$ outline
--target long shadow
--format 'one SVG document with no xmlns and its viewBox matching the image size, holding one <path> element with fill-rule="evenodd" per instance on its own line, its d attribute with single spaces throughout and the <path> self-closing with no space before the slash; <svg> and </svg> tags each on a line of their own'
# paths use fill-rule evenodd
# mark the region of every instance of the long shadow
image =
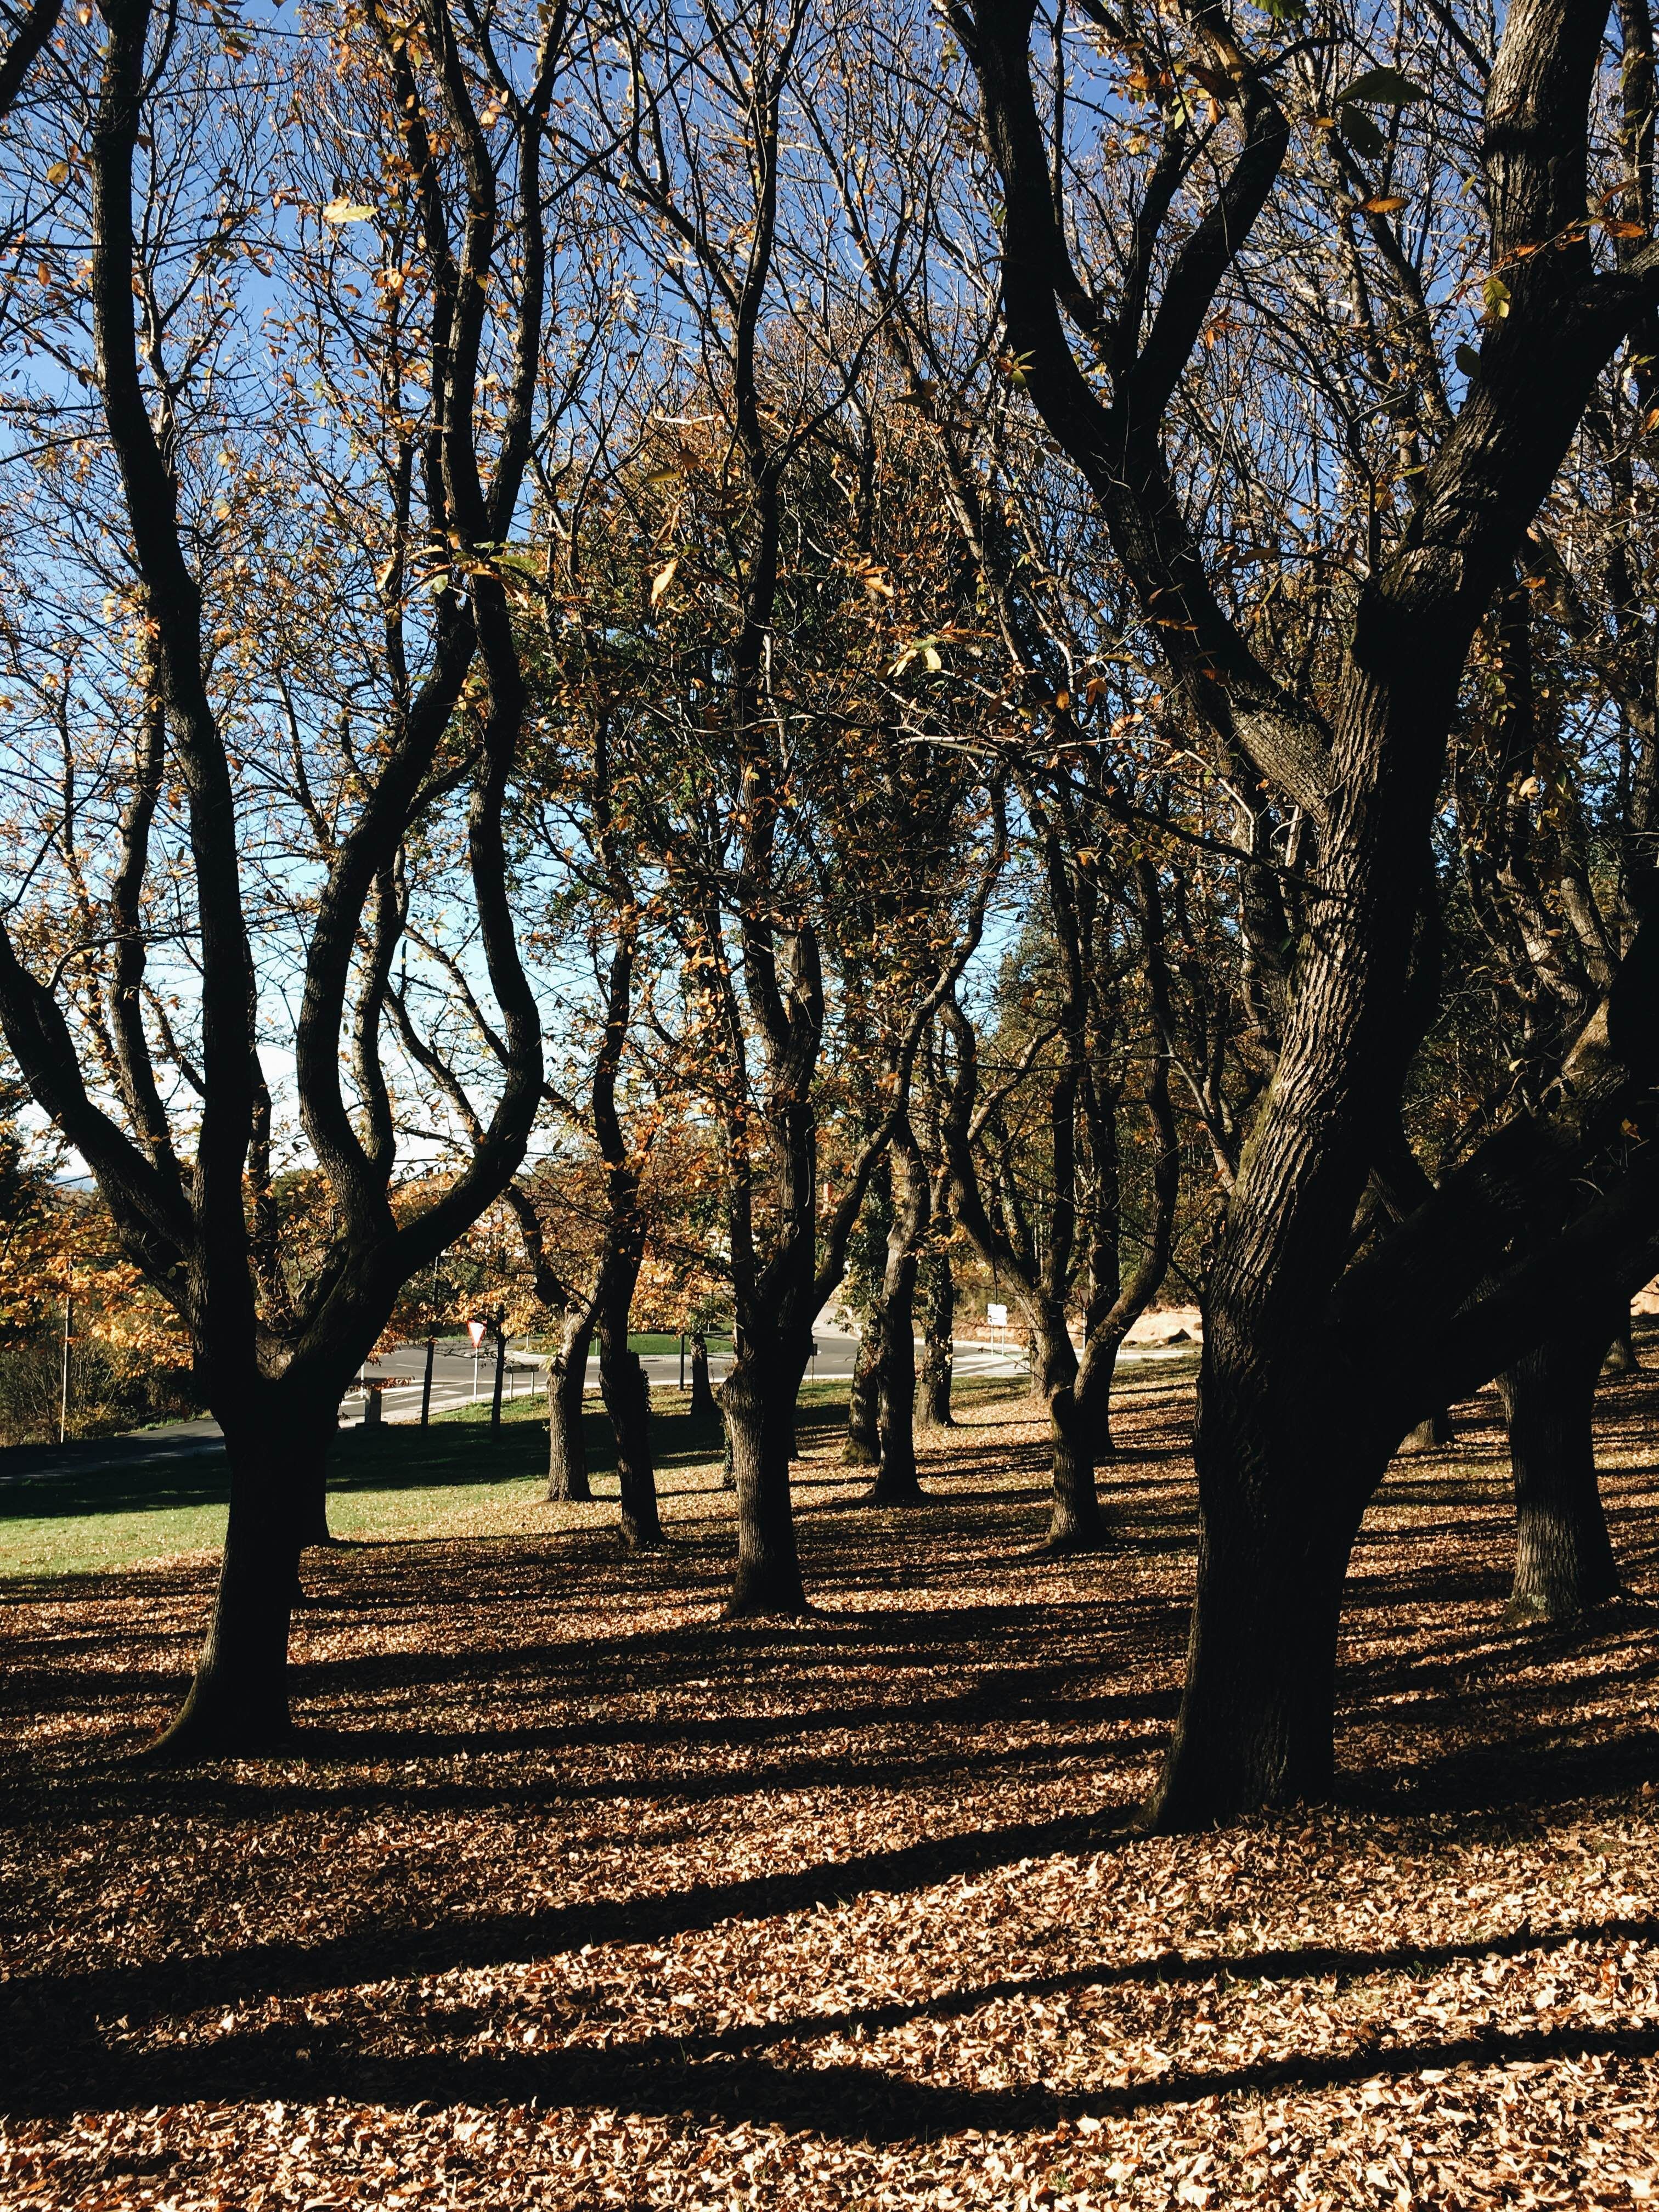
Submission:
<svg viewBox="0 0 1659 2212">
<path fill-rule="evenodd" d="M 767 1919 L 872 1893 L 901 1893 L 1030 1857 L 1097 1851 L 1121 1840 L 1131 1832 L 1128 1814 L 1064 1817 L 971 1832 L 726 1885 L 701 1884 L 665 1893 L 495 1915 L 455 1915 L 426 1924 L 408 1919 L 373 1924 L 315 1944 L 268 1942 L 234 1951 L 78 1972 L 15 1975 L 0 1988 L 0 2017 L 17 2011 L 27 2033 L 38 2033 L 43 2017 L 62 2028 L 98 2013 L 143 2018 L 307 1991 L 538 1960 L 592 1945 L 654 1942 L 713 1928 L 726 1919 Z"/>
<path fill-rule="evenodd" d="M 690 2060 L 677 2047 L 641 2063 L 629 2044 L 532 2053 L 430 2051 L 394 2056 L 363 2051 L 337 2028 L 313 2027 L 222 2036 L 208 2044 L 142 2051 L 86 2045 L 74 2054 L 96 2070 L 54 2067 L 21 2081 L 8 2101 L 11 2117 L 46 2117 L 93 2105 L 132 2110 L 194 2101 L 276 2100 L 307 2106 L 333 2097 L 395 2106 L 591 2106 L 635 2113 L 805 2128 L 831 2140 L 880 2144 L 933 2139 L 969 2130 L 1009 2133 L 1052 2124 L 1060 2117 L 1122 2117 L 1178 2104 L 1408 2076 L 1420 2072 L 1601 2057 L 1647 2059 L 1659 2052 L 1659 2027 L 1492 2030 L 1466 2036 L 1261 2060 L 1246 2067 L 1174 2072 L 1116 2087 L 1057 2091 L 1042 2081 L 980 2091 L 930 2083 L 858 2063 L 786 2068 L 750 2057 Z"/>
</svg>

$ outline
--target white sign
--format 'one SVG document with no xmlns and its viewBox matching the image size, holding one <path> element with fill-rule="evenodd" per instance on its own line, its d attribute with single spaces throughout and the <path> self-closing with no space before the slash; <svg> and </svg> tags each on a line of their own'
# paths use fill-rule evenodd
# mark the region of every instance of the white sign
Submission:
<svg viewBox="0 0 1659 2212">
<path fill-rule="evenodd" d="M 476 1351 L 480 1347 L 487 1329 L 487 1322 L 478 1320 L 471 1320 L 467 1325 L 469 1335 Z"/>
<path fill-rule="evenodd" d="M 987 1310 L 988 1324 L 995 1328 L 1006 1327 L 1008 1316 L 1006 1304 L 988 1304 Z"/>
</svg>

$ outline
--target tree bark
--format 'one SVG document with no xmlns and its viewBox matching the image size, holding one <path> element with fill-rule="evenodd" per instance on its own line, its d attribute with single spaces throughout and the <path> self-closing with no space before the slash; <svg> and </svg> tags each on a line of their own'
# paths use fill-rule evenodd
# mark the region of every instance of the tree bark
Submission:
<svg viewBox="0 0 1659 2212">
<path fill-rule="evenodd" d="M 945 1428 L 954 1425 L 951 1406 L 955 1297 L 953 1274 L 949 1252 L 939 1249 L 923 1263 L 923 1353 L 916 1397 L 915 1419 L 923 1428 Z"/>
<path fill-rule="evenodd" d="M 698 1329 L 691 1334 L 691 1362 L 689 1413 L 693 1422 L 711 1420 L 717 1416 L 719 1409 L 711 1385 L 706 1332 Z"/>
<path fill-rule="evenodd" d="M 789 1462 L 793 1431 L 793 1406 L 800 1371 L 781 1358 L 764 1359 L 746 1338 L 720 1392 L 738 1499 L 738 1559 L 733 1586 L 725 1613 L 728 1619 L 773 1614 L 799 1615 L 808 1612 L 798 1556 L 790 1499 Z"/>
<path fill-rule="evenodd" d="M 1152 1814 L 1165 1832 L 1224 1823 L 1253 1811 L 1328 1796 L 1333 1778 L 1336 1646 L 1342 1587 L 1364 1501 L 1382 1475 L 1387 1453 L 1346 1437 L 1336 1412 L 1310 1382 L 1296 1427 L 1270 1425 L 1255 1388 L 1234 1389 L 1232 1369 L 1213 1359 L 1207 1343 L 1197 1449 L 1201 1517 L 1197 1577 L 1182 1705 Z M 1342 1465 L 1351 1481 L 1334 1481 L 1334 1462 Z"/>
<path fill-rule="evenodd" d="M 927 1229 L 930 1208 L 927 1170 L 907 1121 L 896 1133 L 892 1155 L 894 1211 L 888 1234 L 882 1289 L 882 1334 L 877 1381 L 879 1468 L 866 1501 L 879 1505 L 910 1505 L 925 1502 L 916 1470 L 914 1425 L 916 1389 L 914 1310 L 921 1242 Z"/>
<path fill-rule="evenodd" d="M 1617 1593 L 1618 1574 L 1595 1474 L 1593 1421 L 1595 1385 L 1605 1355 L 1609 1331 L 1602 1328 L 1552 1338 L 1517 1361 L 1498 1378 L 1509 1433 L 1516 1512 L 1515 1575 L 1506 1619 L 1511 1624 L 1571 1620 Z"/>
<path fill-rule="evenodd" d="M 1106 1535 L 1097 1490 L 1092 1423 L 1078 1395 L 1079 1362 L 1062 1316 L 1032 1324 L 1033 1387 L 1045 1400 L 1048 1412 L 1052 1456 L 1050 1523 L 1042 1549 L 1057 1556 L 1099 1548 Z"/>
<path fill-rule="evenodd" d="M 616 1442 L 622 1538 L 629 1550 L 653 1547 L 663 1542 L 649 1433 L 649 1391 L 639 1356 L 624 1349 L 621 1356 L 613 1352 L 605 1395 Z M 605 1382 L 606 1369 L 602 1337 L 601 1376 Z"/>
<path fill-rule="evenodd" d="M 256 1425 L 226 1425 L 226 1442 L 231 1472 L 229 1511 L 214 1611 L 189 1692 L 180 1710 L 152 1747 L 156 1753 L 187 1758 L 248 1754 L 280 1747 L 291 1738 L 288 1651 L 304 1522 L 322 1486 L 329 1431 L 319 1419 L 292 1424 L 278 1419 Z"/>
<path fill-rule="evenodd" d="M 588 1357 L 592 1329 L 591 1310 L 566 1321 L 559 1348 L 550 1361 L 547 1384 L 549 1421 L 549 1474 L 547 1496 L 550 1501 L 591 1502 L 592 1495 L 586 1458 L 583 1410 Z"/>
<path fill-rule="evenodd" d="M 880 1417 L 879 1380 L 885 1318 L 879 1301 L 872 1301 L 864 1317 L 849 1389 L 848 1423 L 842 1450 L 843 1463 L 858 1466 L 877 1466 L 880 1460 Z"/>
</svg>

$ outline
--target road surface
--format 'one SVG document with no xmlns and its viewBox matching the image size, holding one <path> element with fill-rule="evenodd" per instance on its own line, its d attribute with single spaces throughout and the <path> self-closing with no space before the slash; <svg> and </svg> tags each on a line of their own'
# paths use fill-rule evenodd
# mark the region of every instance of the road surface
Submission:
<svg viewBox="0 0 1659 2212">
<path fill-rule="evenodd" d="M 0 1450 L 0 1483 L 88 1474 L 115 1467 L 164 1474 L 167 1469 L 221 1448 L 222 1431 L 210 1417 L 112 1437 Z M 488 1405 L 494 1385 L 494 1345 L 487 1342 L 476 1358 L 466 1343 L 446 1340 L 435 1346 L 431 1408 L 435 1413 L 477 1401 Z M 400 1425 L 419 1422 L 426 1346 L 418 1342 L 367 1363 L 364 1373 L 382 1381 L 382 1419 Z M 954 1372 L 958 1378 L 1015 1376 L 1027 1372 L 1024 1346 L 957 1340 Z M 820 1327 L 807 1380 L 843 1378 L 852 1372 L 859 1340 L 851 1333 Z M 503 1385 L 503 1401 L 545 1389 L 545 1358 L 509 1346 Z M 670 1388 L 680 1381 L 680 1359 L 678 1352 L 641 1356 L 651 1382 Z M 1119 1356 L 1122 1364 L 1158 1362 L 1192 1351 L 1192 1345 L 1126 1346 Z M 355 1385 L 343 1397 L 338 1414 L 342 1425 L 358 1425 L 363 1419 L 366 1394 Z M 730 1354 L 710 1355 L 711 1378 L 720 1381 L 731 1365 Z M 597 1393 L 599 1367 L 596 1358 L 588 1361 L 586 1388 Z"/>
</svg>

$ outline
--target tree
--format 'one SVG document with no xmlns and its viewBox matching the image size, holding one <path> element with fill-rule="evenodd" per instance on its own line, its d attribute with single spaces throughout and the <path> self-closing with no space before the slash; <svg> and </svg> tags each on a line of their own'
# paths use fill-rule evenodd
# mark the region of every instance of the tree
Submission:
<svg viewBox="0 0 1659 2212">
<path fill-rule="evenodd" d="M 1027 0 L 989 0 L 950 10 L 977 82 L 987 143 L 1000 185 L 1001 290 L 1009 343 L 1036 409 L 1089 485 L 1171 673 L 1224 770 L 1263 780 L 1295 813 L 1306 902 L 1273 1071 L 1255 1113 L 1209 1279 L 1197 1442 L 1202 1521 L 1187 1687 L 1156 1810 L 1165 1826 L 1188 1826 L 1328 1789 L 1332 1773 L 1335 1629 L 1343 1577 L 1361 1513 L 1400 1437 L 1420 1419 L 1538 1342 L 1567 1301 L 1633 1285 L 1645 1258 L 1659 1173 L 1639 1144 L 1609 1193 L 1570 1203 L 1565 1228 L 1551 1217 L 1652 1082 L 1653 926 L 1644 921 L 1538 1112 L 1516 1115 L 1354 1267 L 1345 1268 L 1350 1229 L 1421 1035 L 1420 997 L 1407 988 L 1429 881 L 1429 831 L 1467 653 L 1612 354 L 1653 311 L 1659 256 L 1616 238 L 1598 257 L 1584 214 L 1602 14 L 1565 0 L 1531 0 L 1510 10 L 1485 88 L 1480 176 L 1487 320 L 1479 352 L 1467 346 L 1462 404 L 1423 462 L 1389 469 L 1319 699 L 1277 680 L 1218 595 L 1197 515 L 1179 497 L 1161 443 L 1174 400 L 1289 161 L 1294 106 L 1314 104 L 1273 52 L 1257 52 L 1222 8 L 1206 8 L 1147 39 L 1103 9 L 1093 15 L 1103 51 L 1127 53 L 1160 140 L 1131 207 L 1088 206 L 1117 250 L 1110 287 L 1089 271 L 1065 197 L 1068 152 L 1052 85 L 1046 126 L 1035 94 Z M 1381 75 L 1309 87 L 1370 169 L 1366 229 L 1378 255 L 1401 257 L 1386 169 L 1409 146 L 1419 83 L 1397 65 L 1414 60 L 1447 104 L 1454 100 L 1432 25 Z M 1367 98 L 1390 114 L 1386 135 L 1364 112 Z M 1249 312 L 1242 284 L 1226 308 Z"/>
<path fill-rule="evenodd" d="M 526 696 L 498 551 L 512 528 L 530 447 L 544 435 L 550 199 L 542 155 L 571 17 L 497 21 L 488 35 L 434 3 L 396 24 L 370 6 L 330 39 L 319 30 L 262 50 L 253 32 L 198 33 L 135 0 L 111 0 L 100 29 L 70 33 L 84 63 L 85 112 L 66 102 L 15 145 L 14 190 L 46 191 L 62 271 L 37 338 L 64 374 L 32 386 L 32 427 L 59 457 L 14 513 L 8 657 L 33 689 L 39 746 L 58 750 L 65 802 L 16 878 L 20 900 L 0 943 L 0 1019 L 32 1096 L 91 1169 L 131 1261 L 179 1315 L 231 1462 L 230 1516 L 213 1620 L 187 1700 L 164 1741 L 174 1752 L 250 1751 L 289 1729 L 288 1633 L 296 1563 L 343 1389 L 390 1315 L 398 1290 L 495 1200 L 518 1166 L 541 1092 L 540 1024 L 508 911 L 502 823 Z M 389 981 L 419 908 L 465 916 L 470 956 L 498 1008 L 506 1073 L 442 1193 L 402 1220 L 394 1205 L 398 1127 L 412 1102 L 385 1037 Z M 283 1239 L 274 1186 L 289 1097 L 265 1073 L 284 986 L 290 988 L 296 1145 L 328 1194 L 324 1235 L 311 1250 Z M 240 344 L 274 295 L 241 286 L 239 265 L 275 289 L 268 376 Z M 114 650 L 82 651 L 100 623 L 70 585 L 114 592 Z M 35 592 L 41 544 L 58 548 L 53 599 Z M 66 272 L 89 252 L 84 291 Z"/>
</svg>

